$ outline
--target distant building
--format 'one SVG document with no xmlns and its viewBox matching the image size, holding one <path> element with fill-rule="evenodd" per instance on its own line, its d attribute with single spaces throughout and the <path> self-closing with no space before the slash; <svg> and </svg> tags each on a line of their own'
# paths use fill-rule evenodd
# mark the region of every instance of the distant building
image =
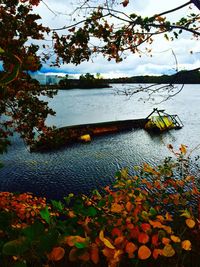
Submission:
<svg viewBox="0 0 200 267">
<path fill-rule="evenodd" d="M 40 73 L 42 74 L 31 74 L 31 76 L 32 78 L 37 80 L 41 85 L 56 85 L 60 83 L 58 82 L 64 78 L 62 77 L 57 75 L 49 74 L 44 74 Z"/>
<path fill-rule="evenodd" d="M 47 82 L 46 78 L 46 75 L 42 74 L 31 74 L 32 79 L 36 79 L 41 85 L 46 85 L 46 80 Z"/>
</svg>

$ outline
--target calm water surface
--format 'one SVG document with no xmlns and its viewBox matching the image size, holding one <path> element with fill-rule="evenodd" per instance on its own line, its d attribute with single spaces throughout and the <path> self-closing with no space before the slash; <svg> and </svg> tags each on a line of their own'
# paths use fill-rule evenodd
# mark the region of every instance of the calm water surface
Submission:
<svg viewBox="0 0 200 267">
<path fill-rule="evenodd" d="M 200 144 L 200 85 L 186 85 L 181 93 L 169 101 L 155 105 L 151 103 L 145 103 L 138 100 L 139 96 L 128 99 L 124 96 L 115 95 L 112 88 L 108 89 L 78 90 L 59 91 L 57 96 L 52 100 L 50 100 L 50 105 L 58 114 L 54 117 L 48 118 L 47 124 L 51 125 L 53 124 L 59 127 L 69 125 L 118 120 L 140 118 L 146 117 L 150 113 L 154 107 L 158 107 L 171 114 L 178 114 L 184 124 L 184 128 L 180 130 L 172 130 L 161 135 L 152 135 L 141 129 L 103 136 L 95 138 L 91 143 L 85 144 L 75 144 L 69 147 L 50 153 L 30 153 L 24 145 L 22 140 L 16 135 L 13 139 L 13 145 L 9 148 L 8 153 L 2 156 L 4 166 L 0 171 L 0 191 L 16 191 L 23 192 L 27 191 L 31 192 L 52 198 L 59 198 L 71 192 L 77 193 L 82 192 L 87 193 L 95 188 L 99 188 L 113 182 L 115 172 L 124 167 L 128 166 L 131 172 L 133 171 L 133 166 L 140 164 L 145 161 L 153 165 L 161 162 L 164 157 L 171 155 L 166 146 L 169 143 L 178 148 L 180 144 L 187 144 L 191 149 Z M 195 150 L 194 156 L 198 154 L 199 150 Z M 121 84 L 114 87 L 122 88 Z"/>
</svg>

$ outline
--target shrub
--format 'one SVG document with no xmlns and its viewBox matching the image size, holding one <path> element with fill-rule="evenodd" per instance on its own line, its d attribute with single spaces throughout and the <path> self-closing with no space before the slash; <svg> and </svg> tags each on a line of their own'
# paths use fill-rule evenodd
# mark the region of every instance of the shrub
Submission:
<svg viewBox="0 0 200 267">
<path fill-rule="evenodd" d="M 186 147 L 182 145 L 179 152 L 174 153 L 177 157 L 176 162 L 171 158 L 165 159 L 164 164 L 154 168 L 147 164 L 136 168 L 134 176 L 129 175 L 126 168 L 116 174 L 116 181 L 113 186 L 104 188 L 104 193 L 94 190 L 90 197 L 85 195 L 77 196 L 71 194 L 60 201 L 53 201 L 47 204 L 45 198 L 38 198 L 29 193 L 23 194 L 16 194 L 5 192 L 0 193 L 0 233 L 1 239 L 0 261 L 5 267 L 46 266 L 107 266 L 111 267 L 124 266 L 191 266 L 200 266 L 199 259 L 200 253 L 199 249 L 200 243 L 199 190 L 194 176 L 188 174 L 188 160 L 186 156 Z"/>
</svg>

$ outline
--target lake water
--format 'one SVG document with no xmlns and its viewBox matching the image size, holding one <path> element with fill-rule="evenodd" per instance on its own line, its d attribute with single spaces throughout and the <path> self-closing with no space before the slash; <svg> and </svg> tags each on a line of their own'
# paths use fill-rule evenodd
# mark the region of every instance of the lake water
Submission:
<svg viewBox="0 0 200 267">
<path fill-rule="evenodd" d="M 128 166 L 131 172 L 133 172 L 133 166 L 141 164 L 145 161 L 153 165 L 160 163 L 165 156 L 172 156 L 167 148 L 167 144 L 172 144 L 177 150 L 180 144 L 188 145 L 191 150 L 200 144 L 200 85 L 186 85 L 182 91 L 172 99 L 161 104 L 154 104 L 147 102 L 139 101 L 139 96 L 134 96 L 129 99 L 124 96 L 115 95 L 113 88 L 105 89 L 59 91 L 57 96 L 49 102 L 50 106 L 58 113 L 55 117 L 48 118 L 47 124 L 51 125 L 53 124 L 59 127 L 69 125 L 97 122 L 131 119 L 144 118 L 156 107 L 163 109 L 170 114 L 178 114 L 185 126 L 180 130 L 172 130 L 159 135 L 150 134 L 141 129 L 134 130 L 116 134 L 111 134 L 106 136 L 96 137 L 91 143 L 83 144 L 75 144 L 57 151 L 49 153 L 30 153 L 20 138 L 16 136 L 12 139 L 13 144 L 9 149 L 7 154 L 5 154 L 0 158 L 4 165 L 0 172 L 0 191 L 16 191 L 23 192 L 28 191 L 40 195 L 52 198 L 59 198 L 66 195 L 71 192 L 78 193 L 82 192 L 87 193 L 93 189 L 102 187 L 113 182 L 115 173 L 120 169 Z M 114 85 L 118 89 L 125 87 L 122 85 Z M 192 156 L 198 155 L 199 151 L 196 149 Z M 127 88 L 132 85 L 125 85 Z"/>
</svg>

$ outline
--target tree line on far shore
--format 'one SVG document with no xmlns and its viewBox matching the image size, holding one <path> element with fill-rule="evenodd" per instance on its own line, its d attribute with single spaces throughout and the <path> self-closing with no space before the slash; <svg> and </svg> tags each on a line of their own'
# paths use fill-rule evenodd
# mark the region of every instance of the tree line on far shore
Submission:
<svg viewBox="0 0 200 267">
<path fill-rule="evenodd" d="M 68 89 L 79 88 L 83 89 L 100 88 L 108 88 L 110 83 L 145 83 L 168 84 L 200 84 L 200 72 L 197 68 L 197 70 L 191 71 L 182 71 L 178 72 L 175 74 L 171 75 L 167 75 L 153 76 L 149 75 L 141 76 L 125 77 L 106 79 L 100 76 L 99 72 L 95 75 L 88 73 L 84 74 L 86 75 L 81 75 L 79 79 L 69 79 L 67 74 L 59 83 L 58 88 L 61 89 Z"/>
</svg>

